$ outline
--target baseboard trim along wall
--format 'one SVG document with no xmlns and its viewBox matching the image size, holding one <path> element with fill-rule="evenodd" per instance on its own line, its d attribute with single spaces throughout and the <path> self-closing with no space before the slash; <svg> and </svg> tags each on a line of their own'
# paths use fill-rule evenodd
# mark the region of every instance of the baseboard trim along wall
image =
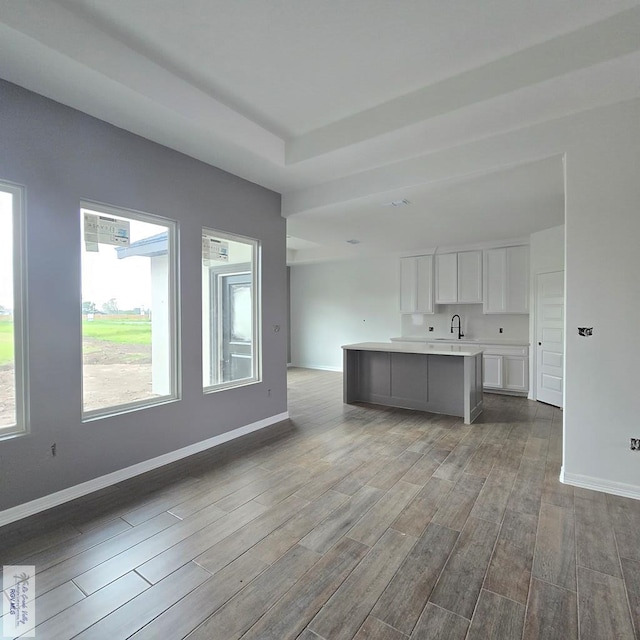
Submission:
<svg viewBox="0 0 640 640">
<path fill-rule="evenodd" d="M 288 419 L 289 412 L 278 414 L 205 440 L 114 472 L 5 510 L 0 512 L 0 527 L 13 522 L 38 513 L 144 473 L 230 441 Z"/>
<path fill-rule="evenodd" d="M 566 484 L 578 487 L 611 494 L 640 500 L 640 486 L 616 482 L 578 474 L 565 473 L 563 467 L 560 476 L 560 481 Z"/>
<path fill-rule="evenodd" d="M 316 370 L 338 372 L 343 372 L 343 366 L 338 367 L 334 367 L 321 365 L 309 364 L 294 364 L 289 366 L 297 368 L 300 368 Z"/>
</svg>

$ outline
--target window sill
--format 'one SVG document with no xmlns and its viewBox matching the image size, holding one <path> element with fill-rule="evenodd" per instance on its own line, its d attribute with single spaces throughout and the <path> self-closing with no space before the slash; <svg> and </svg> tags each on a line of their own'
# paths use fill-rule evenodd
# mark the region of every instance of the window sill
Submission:
<svg viewBox="0 0 640 640">
<path fill-rule="evenodd" d="M 0 442 L 29 435 L 29 430 L 25 428 L 16 428 L 18 427 L 10 428 L 0 428 Z"/>
<path fill-rule="evenodd" d="M 236 388 L 258 384 L 263 381 L 259 378 L 251 378 L 232 382 L 224 383 L 217 385 L 205 387 L 203 388 L 203 392 L 205 395 L 218 392 Z"/>
<path fill-rule="evenodd" d="M 106 418 L 113 417 L 138 411 L 145 409 L 169 404 L 180 401 L 180 397 L 174 396 L 163 396 L 151 402 L 145 401 L 112 407 L 107 408 L 103 410 L 96 410 L 83 412 L 82 417 L 82 423 L 92 422 Z"/>
</svg>

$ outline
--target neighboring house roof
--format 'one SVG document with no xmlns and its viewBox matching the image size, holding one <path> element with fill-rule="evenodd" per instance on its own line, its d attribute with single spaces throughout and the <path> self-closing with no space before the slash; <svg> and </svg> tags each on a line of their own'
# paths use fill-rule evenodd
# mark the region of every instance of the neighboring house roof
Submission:
<svg viewBox="0 0 640 640">
<path fill-rule="evenodd" d="M 132 243 L 127 247 L 117 247 L 116 250 L 118 259 L 123 259 L 128 257 L 137 256 L 153 257 L 168 254 L 168 233 L 164 232 Z"/>
</svg>

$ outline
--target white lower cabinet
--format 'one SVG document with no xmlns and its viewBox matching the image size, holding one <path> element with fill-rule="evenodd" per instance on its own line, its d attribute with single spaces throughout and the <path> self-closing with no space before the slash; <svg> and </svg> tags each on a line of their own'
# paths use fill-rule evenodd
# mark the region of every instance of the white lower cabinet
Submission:
<svg viewBox="0 0 640 640">
<path fill-rule="evenodd" d="M 453 340 L 446 343 L 472 346 L 483 350 L 483 389 L 487 391 L 495 391 L 507 394 L 524 395 L 529 392 L 529 347 L 525 345 L 520 346 L 514 345 L 507 346 L 498 344 L 484 343 L 480 344 L 470 341 L 461 340 L 457 341 Z M 424 340 L 428 344 L 435 345 L 444 343 L 434 340 Z M 402 341 L 402 338 L 392 338 L 392 341 Z"/>
<path fill-rule="evenodd" d="M 503 362 L 503 357 L 498 355 L 494 355 L 483 353 L 483 366 L 484 370 L 483 385 L 485 389 L 492 388 L 502 388 L 503 384 L 502 366 Z"/>
<path fill-rule="evenodd" d="M 488 345 L 481 345 L 484 350 L 483 359 L 484 380 L 483 389 L 517 393 L 527 393 L 529 388 L 528 372 L 529 368 L 528 347 L 507 347 Z"/>
<path fill-rule="evenodd" d="M 529 387 L 528 382 L 528 358 L 520 356 L 503 356 L 504 380 L 504 390 L 527 392 Z"/>
</svg>

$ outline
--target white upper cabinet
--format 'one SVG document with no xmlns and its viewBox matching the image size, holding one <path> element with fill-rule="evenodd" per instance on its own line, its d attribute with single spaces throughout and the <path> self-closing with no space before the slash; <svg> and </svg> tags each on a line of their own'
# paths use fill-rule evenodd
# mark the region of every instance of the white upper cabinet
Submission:
<svg viewBox="0 0 640 640">
<path fill-rule="evenodd" d="M 400 293 L 400 313 L 434 313 L 433 276 L 433 255 L 400 258 L 400 276 L 401 280 Z"/>
<path fill-rule="evenodd" d="M 506 254 L 507 278 L 506 305 L 506 309 L 508 313 L 529 313 L 529 246 L 507 247 Z"/>
<path fill-rule="evenodd" d="M 528 313 L 529 251 L 528 246 L 516 246 L 488 250 L 484 250 L 484 313 L 488 314 L 497 313 Z"/>
<path fill-rule="evenodd" d="M 416 258 L 400 258 L 400 309 L 401 313 L 410 313 L 415 312 L 417 301 L 417 277 Z"/>
<path fill-rule="evenodd" d="M 506 249 L 493 249 L 484 251 L 484 291 L 485 295 L 483 313 L 504 313 L 506 309 Z"/>
<path fill-rule="evenodd" d="M 441 254 L 436 255 L 436 303 L 440 304 L 461 303 L 479 303 L 483 302 L 482 293 L 482 251 L 466 251 L 465 252 Z"/>
<path fill-rule="evenodd" d="M 434 282 L 433 255 L 421 256 L 416 259 L 417 263 L 417 307 L 415 311 L 425 313 L 434 313 Z"/>
<path fill-rule="evenodd" d="M 458 253 L 458 303 L 483 303 L 482 257 L 482 251 L 468 251 Z"/>
<path fill-rule="evenodd" d="M 451 253 L 449 254 L 442 254 L 436 255 L 436 303 L 440 304 L 455 303 L 458 301 L 458 278 L 457 253 Z"/>
</svg>

